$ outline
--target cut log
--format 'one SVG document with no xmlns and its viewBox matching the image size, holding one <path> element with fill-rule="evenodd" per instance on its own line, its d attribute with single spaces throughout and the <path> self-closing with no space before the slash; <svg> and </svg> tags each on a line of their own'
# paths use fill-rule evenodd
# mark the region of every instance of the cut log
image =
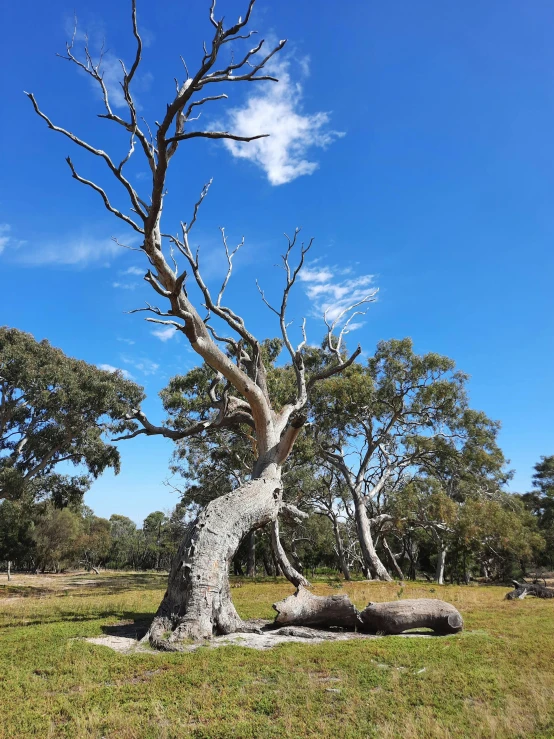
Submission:
<svg viewBox="0 0 554 739">
<path fill-rule="evenodd" d="M 524 599 L 528 594 L 539 598 L 554 598 L 554 589 L 546 587 L 536 583 L 531 584 L 525 583 L 521 584 L 516 581 L 513 581 L 514 586 L 514 590 L 506 594 L 505 599 L 513 600 L 514 599 Z"/>
<path fill-rule="evenodd" d="M 321 628 L 341 627 L 348 630 L 364 631 L 370 633 L 399 634 L 410 629 L 429 628 L 439 635 L 452 634 L 461 631 L 463 627 L 463 619 L 455 607 L 441 600 L 429 599 L 405 600 L 380 603 L 370 603 L 360 614 L 346 595 L 316 596 L 301 586 L 294 594 L 273 605 L 277 615 L 274 622 L 276 626 L 287 626 Z"/>
<path fill-rule="evenodd" d="M 419 628 L 429 628 L 441 635 L 457 633 L 463 629 L 463 619 L 455 607 L 443 601 L 434 599 L 408 599 L 398 601 L 379 603 L 370 603 L 360 614 L 362 629 L 374 633 L 399 634 L 407 630 Z"/>
<path fill-rule="evenodd" d="M 327 628 L 332 627 L 341 627 L 352 630 L 360 626 L 359 615 L 357 610 L 346 595 L 320 596 L 315 596 L 301 585 L 294 594 L 273 605 L 277 613 L 275 624 L 281 626 L 301 626 Z"/>
</svg>

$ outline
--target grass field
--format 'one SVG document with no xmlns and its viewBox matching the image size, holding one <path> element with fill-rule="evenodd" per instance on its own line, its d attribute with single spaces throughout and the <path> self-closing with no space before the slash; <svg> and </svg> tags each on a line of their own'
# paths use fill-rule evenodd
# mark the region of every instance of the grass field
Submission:
<svg viewBox="0 0 554 739">
<path fill-rule="evenodd" d="M 164 592 L 165 575 L 104 573 L 100 575 L 17 577 L 0 587 L 0 737 L 134 738 L 205 737 L 328 737 L 344 739 L 370 737 L 554 737 L 554 601 L 527 600 L 511 602 L 502 600 L 508 588 L 476 586 L 463 587 L 408 584 L 401 590 L 398 585 L 361 582 L 341 586 L 319 582 L 314 589 L 317 594 L 346 592 L 359 607 L 368 602 L 410 597 L 440 597 L 456 605 L 465 618 L 465 631 L 457 636 L 428 639 L 403 639 L 398 637 L 312 645 L 292 644 L 261 652 L 233 646 L 212 650 L 205 647 L 192 654 L 122 654 L 84 641 L 83 637 L 101 636 L 118 622 L 139 623 L 154 612 Z M 247 583 L 231 592 L 242 617 L 272 618 L 272 603 L 293 591 L 286 581 Z"/>
</svg>

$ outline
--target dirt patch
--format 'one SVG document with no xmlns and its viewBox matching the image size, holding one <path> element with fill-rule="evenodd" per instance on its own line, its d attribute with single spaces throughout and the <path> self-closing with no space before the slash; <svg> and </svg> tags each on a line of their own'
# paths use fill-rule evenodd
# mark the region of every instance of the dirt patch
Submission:
<svg viewBox="0 0 554 739">
<path fill-rule="evenodd" d="M 220 647 L 232 645 L 259 650 L 267 650 L 283 644 L 296 643 L 314 644 L 328 641 L 339 642 L 363 639 L 402 638 L 444 638 L 428 632 L 414 632 L 393 636 L 387 636 L 341 631 L 330 631 L 300 627 L 284 627 L 276 630 L 267 625 L 257 633 L 239 632 L 213 638 L 197 644 L 186 644 L 182 646 L 182 652 L 194 652 L 201 648 L 216 649 Z M 142 652 L 159 653 L 151 649 L 148 644 L 131 635 L 116 635 L 119 626 L 109 627 L 111 633 L 104 636 L 85 639 L 91 643 L 110 648 L 120 653 L 129 654 Z M 122 628 L 119 634 L 125 633 Z M 134 624 L 131 628 L 137 629 Z"/>
</svg>

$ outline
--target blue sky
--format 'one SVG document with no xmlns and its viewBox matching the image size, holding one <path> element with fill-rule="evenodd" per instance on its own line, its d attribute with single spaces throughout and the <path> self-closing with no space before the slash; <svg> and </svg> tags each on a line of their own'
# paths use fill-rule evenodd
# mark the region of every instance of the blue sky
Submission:
<svg viewBox="0 0 554 739">
<path fill-rule="evenodd" d="M 229 101 L 204 113 L 207 122 L 221 122 L 245 131 L 258 125 L 273 135 L 263 146 L 231 150 L 218 142 L 188 141 L 173 161 L 164 229 L 175 232 L 186 219 L 205 181 L 215 178 L 194 235 L 208 279 L 216 286 L 222 277 L 223 262 L 218 227 L 224 225 L 231 243 L 246 237 L 229 290 L 229 300 L 261 337 L 278 333 L 272 317 L 261 305 L 254 283 L 258 277 L 270 296 L 278 293 L 281 274 L 274 266 L 283 247 L 282 233 L 302 225 L 305 238 L 316 237 L 308 276 L 293 296 L 291 316 L 308 316 L 309 340 L 320 341 L 324 325 L 314 317 L 324 304 L 367 288 L 370 274 L 380 296 L 353 337 L 370 354 L 379 339 L 412 336 L 417 352 L 436 351 L 450 356 L 471 376 L 471 404 L 503 423 L 500 442 L 516 473 L 511 490 L 528 490 L 533 465 L 542 454 L 554 454 L 553 336 L 554 142 L 554 7 L 550 1 L 468 0 L 462 3 L 401 0 L 395 2 L 258 0 L 252 23 L 267 39 L 290 39 L 278 63 L 279 85 L 232 85 Z M 83 176 L 102 178 L 100 166 L 45 126 L 34 114 L 23 90 L 32 91 L 50 118 L 115 154 L 126 147 L 109 123 L 95 118 L 102 105 L 88 79 L 58 57 L 71 30 L 74 2 L 21 0 L 3 8 L 2 80 L 0 228 L 0 323 L 26 330 L 89 362 L 124 369 L 147 389 L 146 411 L 154 421 L 162 418 L 157 394 L 171 375 L 191 369 L 197 359 L 181 338 L 158 334 L 139 316 L 124 313 L 150 299 L 150 288 L 140 280 L 144 265 L 140 254 L 115 246 L 112 235 L 129 244 L 133 236 L 105 212 L 96 194 L 72 180 L 64 158 L 70 153 Z M 174 91 L 173 77 L 182 77 L 181 54 L 193 69 L 211 32 L 207 15 L 208 1 L 138 0 L 138 18 L 147 45 L 136 91 L 142 114 L 151 121 L 160 118 Z M 140 438 L 121 444 L 123 470 L 117 479 L 108 473 L 95 483 L 86 500 L 100 516 L 120 512 L 139 522 L 152 510 L 171 508 L 178 498 L 164 483 L 172 447 L 165 440 Z M 132 50 L 128 0 L 76 4 L 80 31 L 88 30 L 92 48 L 107 39 L 106 74 L 114 84 L 119 56 L 129 61 Z M 230 19 L 245 12 L 245 0 L 224 0 L 217 7 Z M 132 164 L 134 184 L 145 184 L 145 166 Z M 110 193 L 118 197 L 109 178 L 102 179 Z"/>
</svg>

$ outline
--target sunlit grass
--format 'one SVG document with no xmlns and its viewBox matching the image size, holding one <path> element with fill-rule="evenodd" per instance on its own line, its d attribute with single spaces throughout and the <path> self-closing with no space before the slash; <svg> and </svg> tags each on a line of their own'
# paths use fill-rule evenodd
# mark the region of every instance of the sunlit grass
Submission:
<svg viewBox="0 0 554 739">
<path fill-rule="evenodd" d="M 262 653 L 236 646 L 174 655 L 151 653 L 126 656 L 86 642 L 82 637 L 103 635 L 103 628 L 120 621 L 140 621 L 155 612 L 165 589 L 165 577 L 154 574 L 14 578 L 9 589 L 0 587 L 0 737 L 115 737 L 119 738 L 212 737 L 342 737 L 554 737 L 554 602 L 531 600 L 510 602 L 502 600 L 507 588 L 439 586 L 416 583 L 400 588 L 395 584 L 360 582 L 342 585 L 319 583 L 314 586 L 316 594 L 346 592 L 357 605 L 403 597 L 439 597 L 455 604 L 464 616 L 466 629 L 461 635 L 432 639 L 386 639 L 309 645 L 287 645 Z M 245 583 L 231 591 L 242 617 L 272 618 L 271 604 L 293 591 L 286 582 Z"/>
</svg>

